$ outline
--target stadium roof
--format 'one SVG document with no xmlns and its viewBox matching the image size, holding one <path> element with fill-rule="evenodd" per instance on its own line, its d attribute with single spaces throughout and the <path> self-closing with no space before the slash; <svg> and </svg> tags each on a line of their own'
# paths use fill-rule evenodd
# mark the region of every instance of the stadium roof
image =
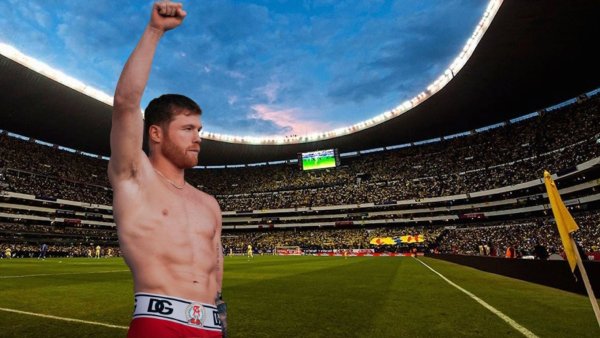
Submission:
<svg viewBox="0 0 600 338">
<path fill-rule="evenodd" d="M 505 0 L 471 57 L 461 70 L 444 88 L 411 110 L 386 122 L 352 134 L 317 142 L 282 145 L 259 145 L 228 143 L 204 138 L 200 155 L 200 165 L 219 165 L 263 162 L 292 159 L 298 152 L 337 147 L 342 153 L 414 142 L 460 133 L 504 121 L 548 107 L 600 87 L 600 51 L 592 47 L 596 42 L 600 24 L 596 14 L 600 12 L 600 2 L 595 0 Z M 109 142 L 111 106 L 81 93 L 0 55 L 0 94 L 1 110 L 0 129 L 94 154 L 110 156 Z"/>
</svg>

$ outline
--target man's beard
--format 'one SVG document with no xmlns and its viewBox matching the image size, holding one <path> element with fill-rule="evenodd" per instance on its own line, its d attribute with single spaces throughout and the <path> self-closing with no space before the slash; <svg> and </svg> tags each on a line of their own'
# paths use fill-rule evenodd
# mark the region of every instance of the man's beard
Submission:
<svg viewBox="0 0 600 338">
<path fill-rule="evenodd" d="M 188 150 L 179 148 L 171 140 L 167 134 L 165 138 L 163 152 L 164 156 L 172 162 L 175 166 L 179 168 L 186 169 L 191 168 L 197 165 L 198 161 L 198 156 L 190 156 Z M 192 154 L 197 154 L 196 152 Z"/>
</svg>

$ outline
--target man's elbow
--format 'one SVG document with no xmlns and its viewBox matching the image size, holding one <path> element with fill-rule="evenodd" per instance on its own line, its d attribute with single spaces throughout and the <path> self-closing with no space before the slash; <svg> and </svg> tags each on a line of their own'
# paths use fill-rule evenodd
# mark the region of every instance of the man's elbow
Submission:
<svg viewBox="0 0 600 338">
<path fill-rule="evenodd" d="M 135 100 L 131 100 L 133 94 L 129 93 L 120 93 L 118 90 L 113 99 L 113 114 L 118 114 L 124 112 L 136 112 L 140 110 L 139 105 L 141 103 Z"/>
</svg>

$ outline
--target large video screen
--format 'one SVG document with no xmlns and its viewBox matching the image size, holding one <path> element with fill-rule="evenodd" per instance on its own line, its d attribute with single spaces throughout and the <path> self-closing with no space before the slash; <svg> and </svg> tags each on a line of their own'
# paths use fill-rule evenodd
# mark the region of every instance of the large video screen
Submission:
<svg viewBox="0 0 600 338">
<path fill-rule="evenodd" d="M 336 149 L 326 149 L 328 150 L 323 150 L 308 152 L 303 153 L 299 154 L 299 161 L 301 165 L 302 170 L 312 170 L 329 168 L 336 167 L 339 163 L 339 157 Z"/>
</svg>

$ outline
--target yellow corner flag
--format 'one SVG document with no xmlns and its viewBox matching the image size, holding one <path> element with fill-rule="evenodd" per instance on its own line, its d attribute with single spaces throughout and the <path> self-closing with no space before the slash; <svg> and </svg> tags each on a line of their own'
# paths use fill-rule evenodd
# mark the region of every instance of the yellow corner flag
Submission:
<svg viewBox="0 0 600 338">
<path fill-rule="evenodd" d="M 572 272 L 574 272 L 576 264 L 576 248 L 574 248 L 570 236 L 571 233 L 578 230 L 579 228 L 575 221 L 567 209 L 562 200 L 555 184 L 549 172 L 545 170 L 544 175 L 544 179 L 547 192 L 551 207 L 560 235 L 566 256 Z"/>
</svg>

